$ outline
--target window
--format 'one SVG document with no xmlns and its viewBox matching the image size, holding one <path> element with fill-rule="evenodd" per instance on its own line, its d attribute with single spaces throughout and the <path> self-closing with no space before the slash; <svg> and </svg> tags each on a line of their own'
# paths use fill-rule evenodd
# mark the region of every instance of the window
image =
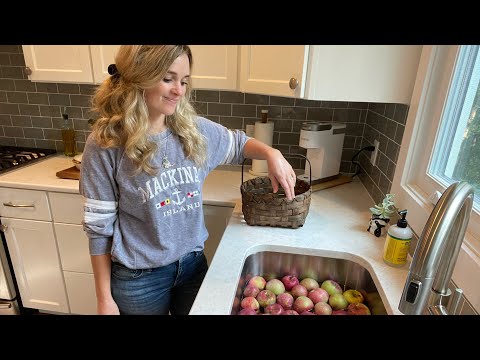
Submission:
<svg viewBox="0 0 480 360">
<path fill-rule="evenodd" d="M 453 276 L 455 283 L 462 288 L 476 309 L 480 311 L 480 285 L 477 280 L 480 276 L 480 134 L 480 92 L 479 88 L 480 74 L 480 59 L 479 46 L 424 46 L 422 53 L 402 144 L 391 192 L 397 194 L 397 202 L 401 207 L 409 209 L 409 223 L 419 237 L 438 197 L 451 183 L 460 180 L 468 181 L 476 189 L 474 209 Z"/>
</svg>

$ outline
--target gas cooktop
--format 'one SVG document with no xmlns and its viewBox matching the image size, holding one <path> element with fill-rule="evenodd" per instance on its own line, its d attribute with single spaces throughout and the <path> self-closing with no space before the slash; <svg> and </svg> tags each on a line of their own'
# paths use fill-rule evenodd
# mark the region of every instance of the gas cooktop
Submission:
<svg viewBox="0 0 480 360">
<path fill-rule="evenodd" d="M 50 155 L 56 154 L 56 150 L 49 149 L 33 148 L 24 147 L 4 146 L 0 146 L 0 174 L 10 171 L 14 170 L 20 167 L 32 164 L 34 162 L 41 160 Z"/>
</svg>

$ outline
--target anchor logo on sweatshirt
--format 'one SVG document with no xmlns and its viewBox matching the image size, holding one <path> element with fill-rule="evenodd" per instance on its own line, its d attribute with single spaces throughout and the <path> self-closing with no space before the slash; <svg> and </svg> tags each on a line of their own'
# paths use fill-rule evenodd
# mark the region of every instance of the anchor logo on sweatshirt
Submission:
<svg viewBox="0 0 480 360">
<path fill-rule="evenodd" d="M 176 187 L 174 192 L 172 192 L 172 195 L 176 195 L 177 199 L 177 201 L 176 202 L 173 198 L 172 200 L 173 204 L 178 205 L 179 205 L 183 204 L 186 200 L 184 196 L 181 200 L 178 194 L 182 193 L 182 191 L 179 191 Z"/>
</svg>

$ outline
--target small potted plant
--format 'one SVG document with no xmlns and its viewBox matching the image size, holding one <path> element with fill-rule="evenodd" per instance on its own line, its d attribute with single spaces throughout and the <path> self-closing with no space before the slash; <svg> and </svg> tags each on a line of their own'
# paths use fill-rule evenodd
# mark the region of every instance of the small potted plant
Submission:
<svg viewBox="0 0 480 360">
<path fill-rule="evenodd" d="M 386 194 L 386 195 L 382 202 L 369 209 L 372 213 L 367 231 L 368 231 L 378 237 L 385 235 L 386 231 L 386 227 L 390 220 L 390 217 L 397 212 L 397 208 L 394 200 L 393 199 L 395 195 L 393 194 Z"/>
</svg>

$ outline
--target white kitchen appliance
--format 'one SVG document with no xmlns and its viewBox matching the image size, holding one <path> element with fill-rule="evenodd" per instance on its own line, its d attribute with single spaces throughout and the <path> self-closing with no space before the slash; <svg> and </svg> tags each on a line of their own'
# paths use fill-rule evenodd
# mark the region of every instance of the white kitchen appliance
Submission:
<svg viewBox="0 0 480 360">
<path fill-rule="evenodd" d="M 328 180 L 330 178 L 339 175 L 344 139 L 346 128 L 346 124 L 336 123 L 335 124 L 322 122 L 304 122 L 301 129 L 300 136 L 299 146 L 307 149 L 307 157 L 311 164 L 312 177 L 312 183 L 316 183 Z M 305 163 L 305 174 L 297 176 L 298 178 L 308 182 L 310 181 L 310 168 L 308 162 Z"/>
</svg>

